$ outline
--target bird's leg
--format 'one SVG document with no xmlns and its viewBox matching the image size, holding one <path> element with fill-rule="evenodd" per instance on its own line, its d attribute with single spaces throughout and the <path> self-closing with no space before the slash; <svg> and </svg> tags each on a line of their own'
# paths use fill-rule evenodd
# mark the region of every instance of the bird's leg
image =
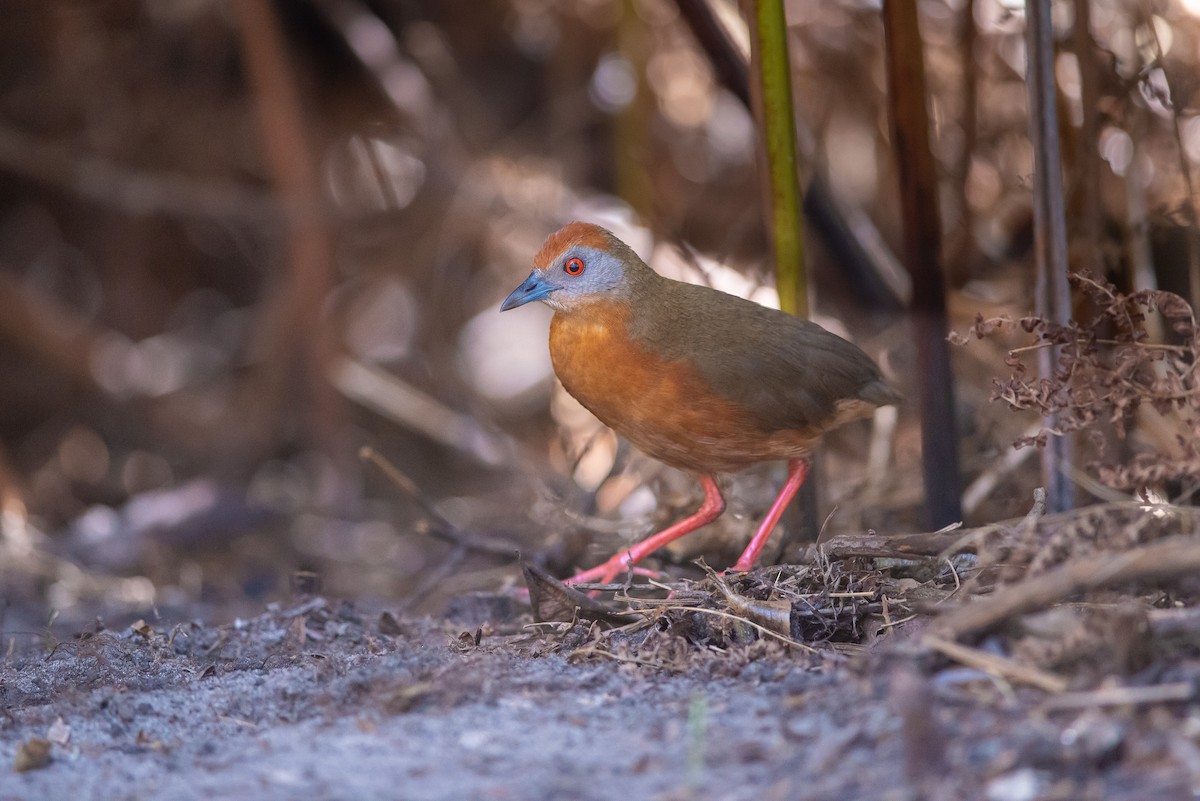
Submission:
<svg viewBox="0 0 1200 801">
<path fill-rule="evenodd" d="M 569 584 L 597 581 L 609 584 L 619 575 L 650 554 L 673 541 L 715 520 L 725 510 L 725 502 L 713 476 L 701 475 L 700 480 L 705 492 L 704 502 L 697 512 L 671 526 L 620 552 L 602 564 L 565 580 Z"/>
<path fill-rule="evenodd" d="M 789 470 L 787 480 L 766 516 L 739 559 L 730 571 L 748 571 L 756 565 L 760 554 L 769 536 L 793 497 L 805 481 L 809 468 L 808 459 L 798 458 L 789 461 Z"/>
</svg>

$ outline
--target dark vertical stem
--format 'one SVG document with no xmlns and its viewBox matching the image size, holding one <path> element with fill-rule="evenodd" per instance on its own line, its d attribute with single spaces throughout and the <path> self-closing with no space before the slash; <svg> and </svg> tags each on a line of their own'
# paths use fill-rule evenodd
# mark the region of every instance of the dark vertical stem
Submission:
<svg viewBox="0 0 1200 801">
<path fill-rule="evenodd" d="M 1148 32 L 1150 40 L 1154 47 L 1155 63 L 1162 72 L 1170 101 L 1173 129 L 1180 170 L 1186 189 L 1186 198 L 1182 207 L 1186 217 L 1185 242 L 1187 257 L 1189 290 L 1188 299 L 1194 309 L 1200 309 L 1200 220 L 1197 215 L 1195 186 L 1182 132 L 1178 104 L 1182 95 L 1178 83 L 1167 69 L 1164 51 L 1154 21 L 1153 9 L 1147 1 L 1141 2 L 1142 24 Z"/>
<path fill-rule="evenodd" d="M 1079 208 L 1081 243 L 1084 249 L 1084 266 L 1099 276 L 1104 268 L 1101 249 L 1102 213 L 1099 182 L 1101 167 L 1098 148 L 1099 124 L 1099 79 L 1091 34 L 1090 15 L 1090 0 L 1075 0 L 1075 18 L 1072 43 L 1080 75 L 1082 118 L 1078 140 L 1079 144 L 1076 160 L 1078 187 L 1081 203 Z"/>
<path fill-rule="evenodd" d="M 960 245 L 950 264 L 951 278 L 955 286 L 960 286 L 968 280 L 966 269 L 972 249 L 973 215 L 968 195 L 968 190 L 972 163 L 978 139 L 978 95 L 979 75 L 976 56 L 976 46 L 978 35 L 975 19 L 976 0 L 967 0 L 962 12 L 959 43 L 959 60 L 961 65 L 963 114 L 962 121 L 962 148 L 958 158 L 957 173 L 959 181 L 961 212 L 958 228 L 962 235 L 958 239 Z"/>
<path fill-rule="evenodd" d="M 333 236 L 326 222 L 313 212 L 320 206 L 320 181 L 303 113 L 301 99 L 275 4 L 268 0 L 239 0 L 233 6 L 239 29 L 241 51 L 262 137 L 267 168 L 276 189 L 294 211 L 287 223 L 287 257 L 285 277 L 265 306 L 261 319 L 264 366 L 254 406 L 263 417 L 251 426 L 251 448 L 264 447 L 283 411 L 296 403 L 288 396 L 298 372 L 307 382 L 307 430 L 327 453 L 335 453 L 333 441 L 341 424 L 342 403 L 326 379 L 333 354 L 328 332 L 318 323 L 332 280 Z"/>
<path fill-rule="evenodd" d="M 912 306 L 918 363 L 917 371 L 922 430 L 923 465 L 927 512 L 931 526 L 938 527 L 961 520 L 958 462 L 952 376 L 946 339 L 948 326 L 940 251 L 941 241 L 937 171 L 930 144 L 923 50 L 915 0 L 885 0 L 883 7 L 889 98 L 889 113 L 899 179 L 904 235 L 905 262 L 912 276 L 913 290 Z"/>
<path fill-rule="evenodd" d="M 1067 276 L 1068 268 L 1059 131 L 1057 122 L 1053 32 L 1050 0 L 1029 0 L 1027 7 L 1027 81 L 1030 112 L 1030 133 L 1034 154 L 1033 190 L 1036 264 L 1036 313 L 1045 320 L 1065 325 L 1071 313 Z M 1069 436 L 1051 436 L 1042 453 L 1043 480 L 1048 496 L 1048 511 L 1063 511 L 1074 507 L 1074 486 L 1068 474 L 1072 459 L 1072 442 Z M 1049 378 L 1055 373 L 1060 347 L 1039 350 L 1039 369 L 1043 377 Z M 1058 414 L 1052 414 L 1044 421 L 1047 428 L 1056 428 Z"/>
<path fill-rule="evenodd" d="M 739 99 L 748 109 L 751 105 L 748 67 L 744 55 L 733 43 L 707 0 L 676 0 L 676 4 L 684 20 L 698 44 L 708 57 L 718 82 Z"/>
</svg>

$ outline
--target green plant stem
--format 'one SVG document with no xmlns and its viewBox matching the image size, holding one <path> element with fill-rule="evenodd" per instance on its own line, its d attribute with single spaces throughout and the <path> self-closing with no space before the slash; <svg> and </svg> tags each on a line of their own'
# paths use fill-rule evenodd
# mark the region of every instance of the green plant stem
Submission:
<svg viewBox="0 0 1200 801">
<path fill-rule="evenodd" d="M 787 313 L 806 318 L 809 314 L 804 246 L 804 228 L 797 163 L 796 127 L 791 86 L 791 68 L 787 44 L 787 28 L 783 0 L 745 0 L 751 37 L 751 93 L 762 139 L 769 191 L 766 196 L 780 308 Z M 791 539 L 814 542 L 820 530 L 818 490 L 820 472 L 819 467 L 801 488 L 796 512 L 785 518 L 788 534 L 783 543 Z"/>
<path fill-rule="evenodd" d="M 796 140 L 785 14 L 782 0 L 754 0 L 751 27 L 752 52 L 761 103 L 761 130 L 764 141 L 770 192 L 771 237 L 775 259 L 775 272 L 780 305 L 783 310 L 802 317 L 808 317 L 808 304 L 799 185 L 797 171 Z"/>
</svg>

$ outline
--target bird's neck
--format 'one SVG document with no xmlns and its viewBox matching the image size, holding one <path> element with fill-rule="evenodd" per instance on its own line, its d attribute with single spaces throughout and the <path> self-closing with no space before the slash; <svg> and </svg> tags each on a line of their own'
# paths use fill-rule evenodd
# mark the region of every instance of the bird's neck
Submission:
<svg viewBox="0 0 1200 801">
<path fill-rule="evenodd" d="M 625 336 L 631 314 L 631 305 L 623 299 L 605 299 L 601 300 L 591 300 L 575 304 L 570 307 L 557 310 L 552 319 L 550 336 L 553 348 L 554 341 L 568 339 L 577 340 L 581 337 L 590 340 L 607 339 L 614 336 Z"/>
<path fill-rule="evenodd" d="M 627 303 L 610 300 L 587 303 L 568 312 L 556 312 L 550 327 L 549 347 L 552 363 L 556 374 L 568 392 L 602 420 L 610 424 L 620 419 L 620 409 L 629 404 L 630 394 L 647 382 L 631 380 L 631 371 L 649 368 L 646 352 L 629 339 L 628 332 L 631 309 Z"/>
</svg>

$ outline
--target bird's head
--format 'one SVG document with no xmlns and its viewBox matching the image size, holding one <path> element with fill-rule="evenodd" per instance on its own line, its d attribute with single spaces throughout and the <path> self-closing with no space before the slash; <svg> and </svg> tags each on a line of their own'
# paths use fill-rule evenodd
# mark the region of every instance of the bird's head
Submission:
<svg viewBox="0 0 1200 801">
<path fill-rule="evenodd" d="M 542 301 L 556 310 L 568 312 L 585 304 L 599 300 L 619 300 L 628 297 L 636 280 L 653 273 L 628 246 L 607 230 L 589 223 L 572 222 L 550 236 L 534 259 L 534 268 L 526 280 L 511 293 L 501 305 L 502 312 L 536 300 Z"/>
</svg>

